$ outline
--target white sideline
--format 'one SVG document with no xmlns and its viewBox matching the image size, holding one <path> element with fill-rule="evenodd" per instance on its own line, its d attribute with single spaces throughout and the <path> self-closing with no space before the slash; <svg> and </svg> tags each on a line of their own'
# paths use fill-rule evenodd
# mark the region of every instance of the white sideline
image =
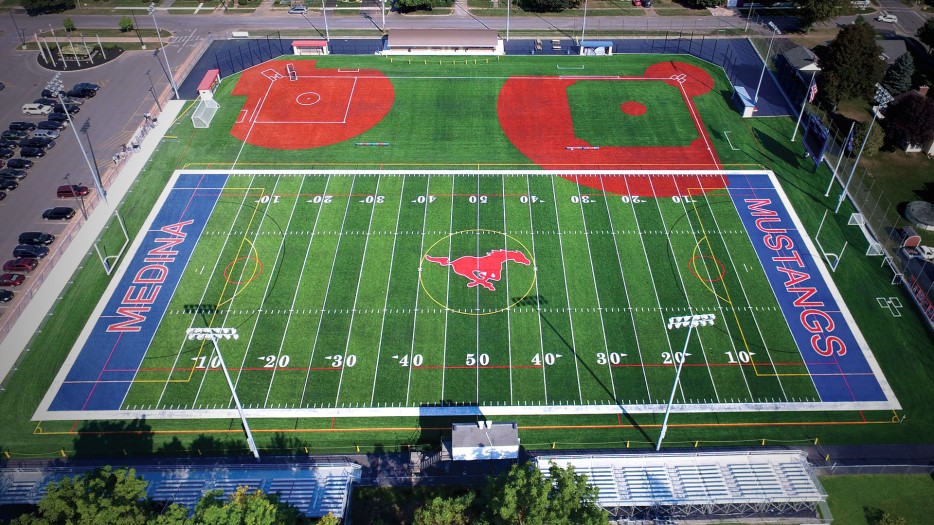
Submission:
<svg viewBox="0 0 934 525">
<path fill-rule="evenodd" d="M 107 203 L 100 201 L 77 232 L 69 245 L 61 255 L 48 277 L 41 285 L 0 345 L 0 379 L 5 378 L 14 367 L 17 361 L 51 310 L 98 237 L 113 215 L 118 206 L 130 189 L 178 115 L 186 104 L 185 100 L 173 100 L 165 104 L 156 127 L 150 131 L 140 145 L 140 150 L 129 156 L 126 162 L 107 190 Z M 98 263 L 95 257 L 91 262 Z"/>
</svg>

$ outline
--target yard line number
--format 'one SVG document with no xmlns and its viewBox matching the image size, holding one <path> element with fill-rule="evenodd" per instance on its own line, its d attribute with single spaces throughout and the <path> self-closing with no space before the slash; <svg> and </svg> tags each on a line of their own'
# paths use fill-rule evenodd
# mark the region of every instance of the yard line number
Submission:
<svg viewBox="0 0 934 525">
<path fill-rule="evenodd" d="M 479 366 L 485 366 L 489 365 L 490 359 L 489 355 L 485 353 L 477 354 L 471 354 L 466 354 L 466 358 L 465 362 L 467 366 L 475 366 L 479 364 Z"/>
<path fill-rule="evenodd" d="M 685 362 L 686 358 L 691 356 L 692 354 L 685 352 L 662 352 L 661 355 L 663 358 L 663 364 L 681 364 Z"/>
<path fill-rule="evenodd" d="M 258 202 L 262 204 L 275 203 L 279 203 L 280 195 L 262 195 Z"/>
<path fill-rule="evenodd" d="M 415 367 L 420 367 L 423 363 L 423 358 L 422 354 L 415 354 L 411 356 L 407 355 L 400 356 L 396 355 L 392 356 L 393 359 L 397 360 L 400 366 L 406 367 L 410 365 L 410 364 Z"/>
<path fill-rule="evenodd" d="M 605 353 L 601 352 L 596 354 L 597 356 L 597 363 L 600 365 L 608 365 L 606 364 L 616 365 L 620 364 L 627 355 L 626 353 L 612 352 Z"/>
<path fill-rule="evenodd" d="M 755 352 L 741 351 L 735 353 L 731 351 L 728 351 L 724 353 L 727 355 L 729 364 L 735 364 L 742 363 L 746 364 L 751 362 L 751 356 L 755 356 Z"/>
<path fill-rule="evenodd" d="M 548 353 L 542 354 L 536 354 L 532 357 L 531 361 L 533 365 L 540 366 L 545 365 L 549 366 L 554 365 L 559 358 L 564 357 L 560 354 Z"/>
<path fill-rule="evenodd" d="M 328 356 L 324 356 L 324 358 L 330 360 L 330 364 L 332 368 L 348 367 L 354 367 L 357 361 L 357 357 L 353 354 L 348 354 L 346 357 L 338 354 L 339 355 Z"/>
<path fill-rule="evenodd" d="M 263 368 L 275 368 L 277 367 L 282 368 L 288 366 L 290 359 L 289 355 L 276 356 L 276 355 L 259 356 L 258 359 L 263 361 Z"/>
</svg>

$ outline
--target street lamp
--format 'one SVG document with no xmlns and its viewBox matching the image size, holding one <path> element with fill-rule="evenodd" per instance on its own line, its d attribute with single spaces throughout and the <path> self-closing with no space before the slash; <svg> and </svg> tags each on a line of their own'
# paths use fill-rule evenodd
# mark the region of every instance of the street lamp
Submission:
<svg viewBox="0 0 934 525">
<path fill-rule="evenodd" d="M 774 23 L 770 22 L 769 21 L 768 25 L 772 30 L 772 34 L 770 39 L 766 57 L 765 58 L 755 94 L 754 102 L 758 102 L 758 97 L 761 86 L 770 56 L 770 54 L 775 35 L 777 34 L 781 34 L 781 32 Z"/>
<path fill-rule="evenodd" d="M 89 168 L 96 188 L 105 204 L 107 204 L 106 193 L 101 182 L 99 173 L 86 152 L 77 130 L 62 96 L 63 83 L 60 79 L 60 74 L 56 73 L 45 88 L 56 94 L 65 114 L 69 124 L 75 136 L 80 148 Z"/>
<path fill-rule="evenodd" d="M 715 314 L 698 314 L 700 315 L 678 316 L 669 318 L 667 328 L 670 330 L 680 328 L 687 326 L 689 329 L 680 360 L 676 353 L 674 357 L 677 362 L 677 367 L 675 379 L 670 398 L 667 405 L 660 434 L 656 446 L 656 451 L 660 450 L 664 438 L 667 431 L 667 426 L 671 408 L 679 384 L 680 376 L 684 363 L 688 357 L 687 350 L 690 339 L 691 333 L 696 326 L 709 326 L 714 324 L 716 316 Z"/>
<path fill-rule="evenodd" d="M 95 157 L 91 141 L 88 134 L 88 130 L 90 129 L 90 118 L 88 118 L 82 126 L 80 131 L 85 134 L 86 139 L 91 157 L 92 162 L 94 169 L 94 175 L 96 175 L 97 179 L 101 180 L 99 168 Z"/>
<path fill-rule="evenodd" d="M 154 84 L 150 74 L 150 70 L 146 70 L 146 74 L 149 79 L 151 87 L 149 89 L 161 114 L 162 111 L 162 107 L 155 93 L 154 88 Z"/>
<path fill-rule="evenodd" d="M 227 382 L 234 400 L 245 432 L 248 445 L 250 450 L 256 459 L 260 459 L 259 453 L 254 440 L 240 401 L 218 345 L 217 340 L 221 338 L 227 340 L 240 338 L 235 328 L 222 328 L 190 328 L 186 329 L 187 340 L 211 341 L 218 357 L 220 367 L 224 373 Z M 208 363 L 212 360 L 208 358 Z"/>
<path fill-rule="evenodd" d="M 11 9 L 9 13 L 15 29 L 17 33 L 17 36 L 20 36 L 23 49 L 26 45 L 25 32 L 20 30 L 13 14 Z"/>
<path fill-rule="evenodd" d="M 171 67 L 169 64 L 164 44 L 161 37 L 161 33 L 155 15 L 156 7 L 155 3 L 151 3 L 148 8 L 148 14 L 151 15 L 154 23 L 165 63 L 166 64 L 167 74 L 174 92 L 176 99 L 180 99 L 177 87 Z"/>
<path fill-rule="evenodd" d="M 322 0 L 322 9 L 324 21 L 325 31 L 326 41 L 330 42 L 329 41 L 329 34 L 327 17 L 326 12 L 325 0 Z"/>
<path fill-rule="evenodd" d="M 873 108 L 873 117 L 867 130 L 861 145 L 857 156 L 854 162 L 835 209 L 835 214 L 837 213 L 846 197 L 848 188 L 850 184 L 868 139 L 871 133 L 874 123 L 880 116 L 881 112 L 893 99 L 892 95 L 880 84 L 876 83 L 876 92 L 875 99 L 879 105 Z"/>
<path fill-rule="evenodd" d="M 587 0 L 585 0 L 584 5 L 582 25 L 581 39 L 580 43 L 581 47 L 582 52 L 585 39 L 586 18 L 588 5 Z"/>
</svg>

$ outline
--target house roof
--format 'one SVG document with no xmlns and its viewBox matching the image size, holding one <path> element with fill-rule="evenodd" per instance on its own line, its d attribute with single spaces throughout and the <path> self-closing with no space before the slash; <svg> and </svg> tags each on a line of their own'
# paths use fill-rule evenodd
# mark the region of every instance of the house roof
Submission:
<svg viewBox="0 0 934 525">
<path fill-rule="evenodd" d="M 794 68 L 800 70 L 811 70 L 816 66 L 818 59 L 816 55 L 809 48 L 802 46 L 796 46 L 782 54 L 788 63 Z"/>
<path fill-rule="evenodd" d="M 423 48 L 452 47 L 476 47 L 496 48 L 498 43 L 498 30 L 458 29 L 391 29 L 389 33 L 388 42 L 390 48 L 396 47 Z"/>
</svg>

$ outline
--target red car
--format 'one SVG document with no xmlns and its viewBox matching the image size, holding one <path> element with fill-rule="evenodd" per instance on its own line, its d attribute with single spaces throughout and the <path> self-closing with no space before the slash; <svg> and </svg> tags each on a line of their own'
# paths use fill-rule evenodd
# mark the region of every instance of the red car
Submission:
<svg viewBox="0 0 934 525">
<path fill-rule="evenodd" d="M 89 192 L 89 188 L 83 185 L 62 185 L 57 188 L 57 198 L 73 198 L 77 196 L 86 196 Z"/>
<path fill-rule="evenodd" d="M 21 285 L 25 281 L 25 277 L 20 274 L 7 273 L 0 275 L 0 287 L 15 287 Z"/>
<path fill-rule="evenodd" d="M 15 259 L 9 260 L 3 265 L 3 272 L 15 272 L 27 274 L 33 271 L 38 266 L 38 260 L 31 258 L 19 258 Z"/>
</svg>

